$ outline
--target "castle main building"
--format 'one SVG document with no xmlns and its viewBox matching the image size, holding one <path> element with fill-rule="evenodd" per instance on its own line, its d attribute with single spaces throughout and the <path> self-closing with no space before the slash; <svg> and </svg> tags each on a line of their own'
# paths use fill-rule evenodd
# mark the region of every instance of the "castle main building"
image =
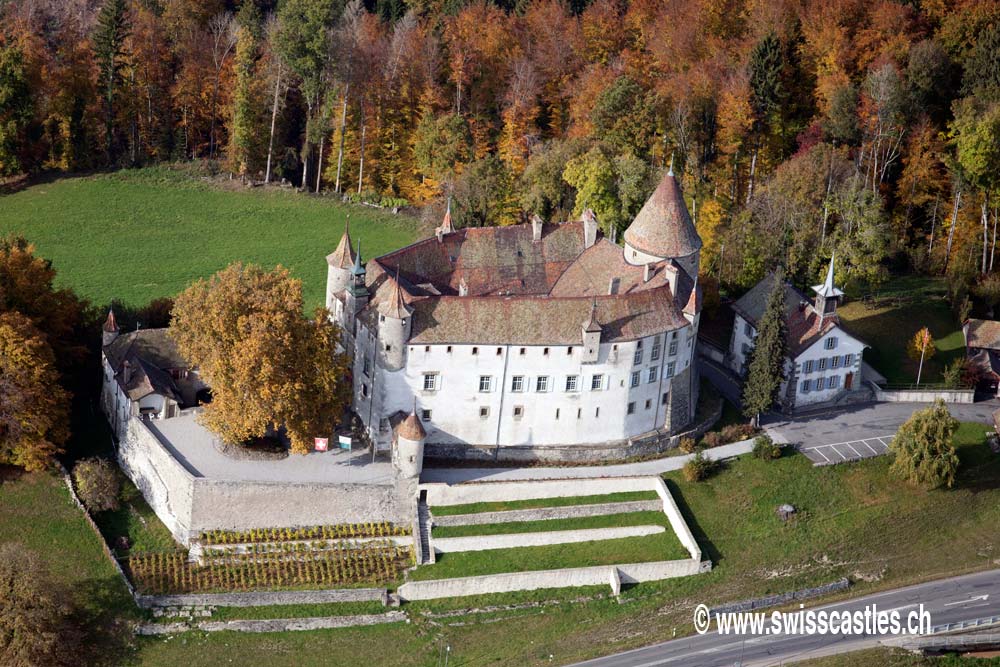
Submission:
<svg viewBox="0 0 1000 667">
<path fill-rule="evenodd" d="M 595 215 L 588 210 L 577 223 L 545 224 L 537 217 L 529 224 L 501 227 L 453 229 L 449 212 L 434 236 L 363 264 L 346 231 L 328 261 L 327 306 L 344 331 L 345 346 L 354 355 L 354 408 L 372 440 L 382 447 L 392 446 L 396 463 L 418 475 L 422 455 L 462 458 L 582 460 L 626 454 L 634 441 L 662 443 L 691 424 L 697 401 L 698 375 L 695 366 L 695 345 L 701 305 L 697 277 L 701 244 L 672 171 L 666 175 L 624 234 L 624 249 L 601 235 Z"/>
</svg>

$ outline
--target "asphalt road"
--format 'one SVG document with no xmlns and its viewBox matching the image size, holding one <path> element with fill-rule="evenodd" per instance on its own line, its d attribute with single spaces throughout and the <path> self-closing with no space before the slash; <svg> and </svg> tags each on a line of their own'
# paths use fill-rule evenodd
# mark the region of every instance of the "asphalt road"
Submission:
<svg viewBox="0 0 1000 667">
<path fill-rule="evenodd" d="M 792 443 L 807 447 L 854 441 L 893 434 L 898 428 L 914 411 L 929 406 L 925 403 L 874 403 L 854 405 L 821 413 L 812 413 L 788 419 L 770 414 L 762 423 L 770 430 L 776 431 Z M 1000 408 L 1000 401 L 995 399 L 971 404 L 948 404 L 948 410 L 960 421 L 974 421 L 991 424 L 993 411 Z"/>
<path fill-rule="evenodd" d="M 845 636 L 841 634 L 827 635 L 787 635 L 743 636 L 718 634 L 713 621 L 712 628 L 705 635 L 696 635 L 576 664 L 574 667 L 647 667 L 682 665 L 686 667 L 763 667 L 801 660 L 806 658 L 852 651 L 877 645 L 886 635 Z M 899 610 L 905 622 L 906 615 L 922 603 L 931 616 L 933 626 L 1000 616 L 1000 569 L 984 572 L 931 582 L 812 608 L 817 610 L 858 611 L 875 604 L 880 611 Z"/>
</svg>

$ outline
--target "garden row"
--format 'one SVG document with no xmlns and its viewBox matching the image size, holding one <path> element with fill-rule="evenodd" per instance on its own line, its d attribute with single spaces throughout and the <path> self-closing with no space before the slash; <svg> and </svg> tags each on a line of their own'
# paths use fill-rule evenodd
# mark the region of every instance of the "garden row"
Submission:
<svg viewBox="0 0 1000 667">
<path fill-rule="evenodd" d="M 409 527 L 396 525 L 388 522 L 370 522 L 366 523 L 329 525 L 293 528 L 263 528 L 244 531 L 231 531 L 219 530 L 203 531 L 198 538 L 202 545 L 254 543 L 308 540 L 333 540 L 378 537 L 405 536 L 411 532 Z"/>
<path fill-rule="evenodd" d="M 222 561 L 209 562 L 204 565 L 189 561 L 184 552 L 154 553 L 130 557 L 125 564 L 132 580 L 140 592 L 146 594 L 173 594 L 199 592 L 240 591 L 295 587 L 324 587 L 363 584 L 384 584 L 400 579 L 404 570 L 413 564 L 412 548 L 372 542 L 358 548 L 315 552 L 306 555 L 273 553 L 233 555 Z"/>
</svg>

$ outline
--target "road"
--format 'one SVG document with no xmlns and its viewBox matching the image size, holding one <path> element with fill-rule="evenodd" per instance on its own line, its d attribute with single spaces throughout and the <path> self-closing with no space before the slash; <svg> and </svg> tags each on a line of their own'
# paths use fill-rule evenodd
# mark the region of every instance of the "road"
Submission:
<svg viewBox="0 0 1000 667">
<path fill-rule="evenodd" d="M 682 665 L 686 667 L 762 667 L 785 664 L 807 658 L 847 652 L 877 645 L 881 638 L 877 636 L 810 635 L 783 635 L 752 637 L 718 634 L 713 627 L 706 635 L 696 635 L 576 664 L 573 667 L 649 667 Z M 857 611 L 874 604 L 880 610 L 899 609 L 903 617 L 922 603 L 930 614 L 934 626 L 1000 615 L 1000 569 L 930 582 L 812 608 L 819 610 Z"/>
</svg>

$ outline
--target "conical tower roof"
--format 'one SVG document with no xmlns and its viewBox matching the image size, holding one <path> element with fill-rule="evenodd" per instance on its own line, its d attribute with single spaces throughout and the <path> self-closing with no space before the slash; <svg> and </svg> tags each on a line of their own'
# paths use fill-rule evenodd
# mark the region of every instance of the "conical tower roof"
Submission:
<svg viewBox="0 0 1000 667">
<path fill-rule="evenodd" d="M 627 244 L 643 253 L 662 258 L 676 258 L 688 256 L 702 248 L 702 242 L 693 223 L 683 198 L 679 185 L 671 168 L 624 233 L 624 239 Z"/>
<path fill-rule="evenodd" d="M 415 441 L 423 440 L 426 436 L 426 432 L 420 420 L 416 414 L 416 406 L 414 409 L 396 428 L 396 432 L 397 436 L 408 440 Z"/>
<path fill-rule="evenodd" d="M 588 320 L 583 323 L 584 329 L 585 332 L 590 333 L 603 331 L 602 326 L 598 319 L 596 314 L 597 306 L 596 298 L 592 303 L 592 306 Z"/>
<path fill-rule="evenodd" d="M 450 234 L 455 232 L 452 220 L 451 207 L 451 197 L 449 197 L 447 201 L 447 206 L 445 214 L 441 224 L 437 230 L 440 234 Z"/>
<path fill-rule="evenodd" d="M 109 308 L 109 311 L 105 322 L 103 326 L 103 331 L 110 333 L 115 333 L 119 331 L 119 328 L 117 324 L 116 319 L 113 308 Z"/>
<path fill-rule="evenodd" d="M 399 280 L 399 275 L 397 270 L 396 278 L 390 277 L 388 279 L 390 283 L 388 298 L 381 302 L 378 309 L 382 316 L 403 320 L 412 314 L 412 310 L 405 302 Z"/>
<path fill-rule="evenodd" d="M 334 252 L 327 256 L 328 265 L 343 269 L 351 269 L 355 259 L 349 234 L 349 217 L 345 224 L 345 230 Z"/>
</svg>

